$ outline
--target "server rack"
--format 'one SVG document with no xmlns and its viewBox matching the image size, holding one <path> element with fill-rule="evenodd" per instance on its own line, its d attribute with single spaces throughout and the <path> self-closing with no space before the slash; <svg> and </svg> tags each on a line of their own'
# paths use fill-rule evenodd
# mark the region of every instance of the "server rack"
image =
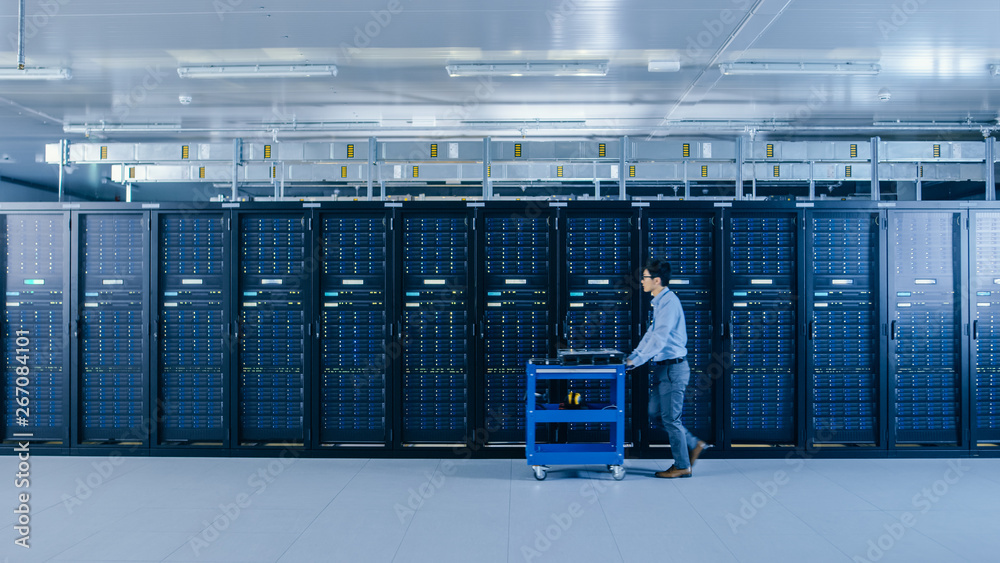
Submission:
<svg viewBox="0 0 1000 563">
<path fill-rule="evenodd" d="M 725 214 L 726 260 L 728 274 L 725 281 L 727 351 L 726 430 L 725 447 L 736 445 L 794 446 L 798 440 L 797 413 L 797 307 L 798 285 L 796 265 L 799 213 L 795 211 L 766 210 L 752 211 L 734 210 Z"/>
<path fill-rule="evenodd" d="M 227 407 L 231 402 L 229 397 L 231 348 L 229 282 L 231 275 L 229 264 L 231 220 L 227 213 L 220 211 L 152 211 L 153 240 L 157 242 L 152 262 L 158 267 L 152 281 L 152 294 L 155 298 L 151 348 L 157 351 L 152 366 L 154 424 L 152 444 L 160 446 L 229 447 L 230 416 Z"/>
<path fill-rule="evenodd" d="M 349 207 L 318 210 L 320 255 L 323 264 L 317 278 L 319 294 L 315 334 L 318 341 L 318 354 L 314 412 L 318 413 L 318 447 L 349 446 L 387 446 L 390 439 L 392 403 L 388 393 L 391 364 L 398 352 L 391 342 L 390 264 L 391 260 L 390 217 L 381 204 L 356 204 Z"/>
<path fill-rule="evenodd" d="M 971 258 L 970 281 L 972 285 L 972 296 L 971 310 L 974 372 L 971 381 L 971 446 L 981 449 L 994 449 L 1000 446 L 1000 211 L 972 211 L 971 216 Z"/>
<path fill-rule="evenodd" d="M 667 260 L 671 265 L 673 274 L 668 287 L 678 295 L 684 311 L 688 338 L 688 359 L 691 370 L 691 378 L 686 392 L 682 421 L 691 433 L 714 444 L 717 440 L 716 417 L 717 393 L 722 386 L 715 384 L 721 373 L 723 363 L 714 342 L 717 298 L 715 279 L 718 238 L 716 234 L 719 223 L 716 212 L 712 207 L 687 205 L 682 209 L 675 205 L 653 205 L 642 211 L 641 229 L 643 240 L 642 259 L 653 257 Z M 644 442 L 651 446 L 665 446 L 670 443 L 666 432 L 653 420 L 644 424 Z M 644 295 L 641 300 L 641 317 L 648 327 L 652 316 L 651 300 Z M 644 394 L 639 394 L 636 406 L 641 414 Z M 647 394 L 657 392 L 647 382 L 643 388 Z"/>
<path fill-rule="evenodd" d="M 884 421 L 882 379 L 884 356 L 880 333 L 882 293 L 879 285 L 882 243 L 880 226 L 885 224 L 885 214 L 877 211 L 816 211 L 806 213 L 805 303 L 806 307 L 806 429 L 808 446 L 885 446 L 880 421 Z"/>
<path fill-rule="evenodd" d="M 150 219 L 149 212 L 75 211 L 71 220 L 74 227 L 72 267 L 77 284 L 72 297 L 73 322 L 73 356 L 76 360 L 71 397 L 75 425 L 74 444 L 86 446 L 126 443 L 135 448 L 148 447 L 150 430 L 149 389 L 149 279 Z"/>
<path fill-rule="evenodd" d="M 310 371 L 309 359 L 310 347 L 307 331 L 311 330 L 311 272 L 319 266 L 312 249 L 311 222 L 305 212 L 288 210 L 280 207 L 268 213 L 237 211 L 239 271 L 236 294 L 238 298 L 237 317 L 233 333 L 238 343 L 237 378 L 231 417 L 237 422 L 234 438 L 236 445 L 251 446 L 305 446 L 310 438 L 311 405 L 307 393 L 306 378 Z"/>
<path fill-rule="evenodd" d="M 3 277 L 6 297 L 0 333 L 3 337 L 6 358 L 1 398 L 4 403 L 4 423 L 3 442 L 13 444 L 26 441 L 64 447 L 69 447 L 70 417 L 69 356 L 68 334 L 70 271 L 69 265 L 70 245 L 69 214 L 58 213 L 10 213 L 0 217 L 4 236 L 0 240 L 7 261 Z M 27 397 L 27 410 L 18 412 L 20 407 L 15 401 Z M 19 377 L 21 384 L 22 392 L 17 391 Z"/>
<path fill-rule="evenodd" d="M 394 220 L 400 222 L 400 259 L 397 271 L 401 273 L 402 293 L 398 331 L 401 345 L 401 407 L 398 446 L 440 445 L 465 443 L 469 438 L 469 420 L 475 420 L 470 397 L 476 396 L 471 375 L 476 352 L 472 336 L 474 305 L 470 290 L 473 279 L 474 226 L 472 208 L 464 204 L 450 205 L 414 205 L 404 209 Z"/>
<path fill-rule="evenodd" d="M 556 287 L 555 230 L 555 213 L 546 202 L 533 202 L 526 205 L 492 206 L 478 217 L 483 259 L 478 262 L 477 302 L 481 305 L 478 312 L 481 353 L 477 381 L 481 390 L 476 403 L 483 405 L 483 420 L 479 423 L 489 445 L 525 443 L 525 367 L 529 359 L 551 357 L 555 354 L 555 297 L 551 289 Z M 538 439 L 546 439 L 544 433 Z"/>
<path fill-rule="evenodd" d="M 560 212 L 559 222 L 561 259 L 560 290 L 564 297 L 560 310 L 564 343 L 569 348 L 615 348 L 629 354 L 635 344 L 639 327 L 632 319 L 637 319 L 637 290 L 642 269 L 638 263 L 637 212 L 631 205 L 612 202 L 590 203 L 574 202 Z M 585 401 L 611 403 L 612 389 L 606 380 L 567 380 L 567 388 L 580 393 Z M 570 423 L 565 438 L 570 442 L 607 442 L 610 427 L 607 423 Z M 632 375 L 628 373 L 626 384 L 625 441 L 632 441 Z"/>
<path fill-rule="evenodd" d="M 889 439 L 890 447 L 932 446 L 957 448 L 965 445 L 963 433 L 964 402 L 963 351 L 968 344 L 962 330 L 964 293 L 962 289 L 962 254 L 964 213 L 957 211 L 914 211 L 895 209 L 889 215 L 891 237 L 889 289 L 890 300 L 890 407 L 893 424 Z"/>
</svg>

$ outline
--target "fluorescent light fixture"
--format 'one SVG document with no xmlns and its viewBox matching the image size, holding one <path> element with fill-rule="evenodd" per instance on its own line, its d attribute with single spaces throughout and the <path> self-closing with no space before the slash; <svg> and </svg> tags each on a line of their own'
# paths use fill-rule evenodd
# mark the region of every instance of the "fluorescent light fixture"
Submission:
<svg viewBox="0 0 1000 563">
<path fill-rule="evenodd" d="M 539 62 L 454 63 L 446 65 L 446 69 L 450 77 L 501 76 L 606 76 L 609 66 L 609 61 L 537 61 Z"/>
<path fill-rule="evenodd" d="M 72 78 L 72 74 L 69 68 L 36 68 L 14 69 L 5 68 L 0 70 L 0 80 L 67 80 Z"/>
<path fill-rule="evenodd" d="M 206 66 L 192 66 L 178 67 L 177 72 L 181 78 L 203 79 L 208 78 L 250 78 L 311 77 L 336 77 L 338 68 L 334 65 L 208 65 Z"/>
<path fill-rule="evenodd" d="M 880 65 L 873 63 L 845 62 L 821 63 L 759 62 L 733 62 L 719 64 L 720 72 L 724 75 L 772 75 L 787 74 L 855 75 L 877 75 L 880 71 Z"/>
<path fill-rule="evenodd" d="M 676 60 L 650 60 L 648 63 L 648 72 L 678 72 L 680 69 L 680 61 Z"/>
</svg>

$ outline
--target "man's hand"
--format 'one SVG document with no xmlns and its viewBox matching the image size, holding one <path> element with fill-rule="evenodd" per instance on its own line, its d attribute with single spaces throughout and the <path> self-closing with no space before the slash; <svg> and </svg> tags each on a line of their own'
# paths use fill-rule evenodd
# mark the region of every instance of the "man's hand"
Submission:
<svg viewBox="0 0 1000 563">
<path fill-rule="evenodd" d="M 632 360 L 627 360 L 626 363 L 626 370 L 630 370 L 635 369 L 636 366 L 634 364 Z"/>
</svg>

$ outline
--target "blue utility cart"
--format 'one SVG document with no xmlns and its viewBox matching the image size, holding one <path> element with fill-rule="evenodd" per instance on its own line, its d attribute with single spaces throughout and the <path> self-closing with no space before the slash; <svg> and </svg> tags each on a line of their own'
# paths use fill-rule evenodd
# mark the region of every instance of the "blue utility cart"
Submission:
<svg viewBox="0 0 1000 563">
<path fill-rule="evenodd" d="M 545 479 L 549 465 L 594 464 L 605 464 L 616 481 L 624 478 L 625 371 L 625 364 L 585 365 L 564 365 L 554 360 L 530 360 L 527 365 L 526 446 L 527 463 L 532 467 L 536 479 L 541 480 Z M 561 380 L 603 379 L 612 381 L 612 403 L 583 403 L 578 406 L 564 403 L 562 409 L 559 402 L 551 403 L 536 395 L 538 382 Z M 604 443 L 536 443 L 536 423 L 610 423 L 610 442 Z"/>
</svg>

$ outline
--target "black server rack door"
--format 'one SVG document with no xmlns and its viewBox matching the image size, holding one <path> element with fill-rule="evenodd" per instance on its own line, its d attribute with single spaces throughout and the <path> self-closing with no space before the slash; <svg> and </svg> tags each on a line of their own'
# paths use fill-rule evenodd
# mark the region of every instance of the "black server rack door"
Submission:
<svg viewBox="0 0 1000 563">
<path fill-rule="evenodd" d="M 3 251 L 7 258 L 5 278 L 6 300 L 0 332 L 3 336 L 6 354 L 3 394 L 5 416 L 3 442 L 31 441 L 69 444 L 69 371 L 66 335 L 66 277 L 68 272 L 67 217 L 61 214 L 12 214 L 2 217 L 4 224 Z"/>
<path fill-rule="evenodd" d="M 630 213 L 579 210 L 565 213 L 564 272 L 566 303 L 563 331 L 566 344 L 571 349 L 617 349 L 627 354 L 632 350 L 633 287 L 637 284 L 637 268 L 633 261 L 633 243 L 634 215 Z M 581 402 L 614 404 L 612 384 L 607 380 L 585 380 L 567 380 L 568 391 L 581 393 Z M 607 442 L 610 438 L 610 425 L 606 423 L 569 423 L 566 438 L 569 442 Z M 630 373 L 626 382 L 626 440 L 631 439 L 632 417 L 632 386 Z"/>
<path fill-rule="evenodd" d="M 79 215 L 80 253 L 79 263 L 80 323 L 79 392 L 79 430 L 78 439 L 81 443 L 144 442 L 148 440 L 148 392 L 143 351 L 146 333 L 145 306 L 146 275 L 144 269 L 148 254 L 146 216 L 142 214 L 95 214 Z"/>
<path fill-rule="evenodd" d="M 320 443 L 327 445 L 350 443 L 385 443 L 387 439 L 386 408 L 389 341 L 387 319 L 387 221 L 385 213 L 345 213 L 326 213 L 320 216 L 321 229 L 320 240 L 323 261 L 320 282 L 321 297 L 319 315 L 320 331 Z"/>
<path fill-rule="evenodd" d="M 894 421 L 893 439 L 895 444 L 958 445 L 961 440 L 961 344 L 960 279 L 958 267 L 961 213 L 952 212 L 899 212 L 890 214 L 893 264 L 891 292 L 890 333 L 892 372 L 890 377 L 892 414 Z"/>
<path fill-rule="evenodd" d="M 973 294 L 972 307 L 974 354 L 975 369 L 972 382 L 972 443 L 977 446 L 1000 446 L 1000 212 L 973 212 L 974 228 L 973 232 L 972 273 Z"/>
<path fill-rule="evenodd" d="M 797 374 L 796 333 L 797 282 L 796 277 L 797 217 L 794 213 L 772 212 L 749 213 L 735 212 L 727 218 L 730 273 L 727 297 L 729 329 L 729 419 L 727 442 L 732 443 L 772 445 L 794 445 L 797 436 L 796 413 Z"/>
<path fill-rule="evenodd" d="M 471 218 L 469 213 L 435 213 L 403 212 L 402 281 L 403 297 L 401 310 L 402 376 L 402 442 L 407 444 L 426 443 L 463 443 L 468 437 L 468 420 L 469 374 L 471 370 L 469 301 L 471 236 Z"/>
<path fill-rule="evenodd" d="M 225 387 L 226 358 L 225 289 L 229 279 L 224 257 L 225 248 L 226 220 L 222 213 L 191 213 L 160 214 L 157 218 L 158 246 L 157 316 L 153 329 L 157 344 L 157 440 L 159 444 L 207 443 L 221 446 L 228 437 L 226 409 L 228 402 Z"/>
<path fill-rule="evenodd" d="M 488 212 L 484 219 L 484 278 L 480 288 L 483 306 L 481 319 L 484 350 L 484 388 L 485 425 L 490 443 L 525 443 L 525 407 L 526 367 L 528 359 L 547 357 L 552 347 L 552 302 L 550 290 L 553 272 L 552 233 L 554 218 L 549 212 L 527 214 L 522 210 L 517 212 Z"/>
<path fill-rule="evenodd" d="M 239 214 L 239 256 L 240 260 L 238 322 L 239 357 L 238 374 L 238 440 L 242 445 L 281 444 L 304 444 L 306 440 L 305 414 L 306 326 L 305 304 L 311 283 L 307 267 L 306 218 L 298 213 Z"/>
<path fill-rule="evenodd" d="M 811 444 L 876 445 L 879 437 L 878 413 L 880 368 L 879 337 L 879 240 L 878 214 L 869 212 L 851 213 L 815 212 L 807 217 L 807 236 L 809 240 L 807 268 L 807 335 L 808 439 Z"/>
<path fill-rule="evenodd" d="M 685 396 L 682 418 L 683 423 L 693 435 L 708 438 L 714 435 L 714 382 L 710 368 L 717 359 L 713 357 L 715 262 L 714 214 L 666 213 L 652 211 L 644 217 L 646 253 L 650 258 L 664 259 L 671 264 L 672 274 L 668 287 L 677 294 L 684 312 L 687 329 L 687 356 L 691 370 L 691 376 Z M 659 420 L 649 420 L 648 443 L 660 445 L 669 443 L 669 439 Z M 643 315 L 647 327 L 652 321 L 651 299 L 645 295 L 642 299 Z M 651 395 L 657 391 L 650 386 L 648 391 Z"/>
</svg>

